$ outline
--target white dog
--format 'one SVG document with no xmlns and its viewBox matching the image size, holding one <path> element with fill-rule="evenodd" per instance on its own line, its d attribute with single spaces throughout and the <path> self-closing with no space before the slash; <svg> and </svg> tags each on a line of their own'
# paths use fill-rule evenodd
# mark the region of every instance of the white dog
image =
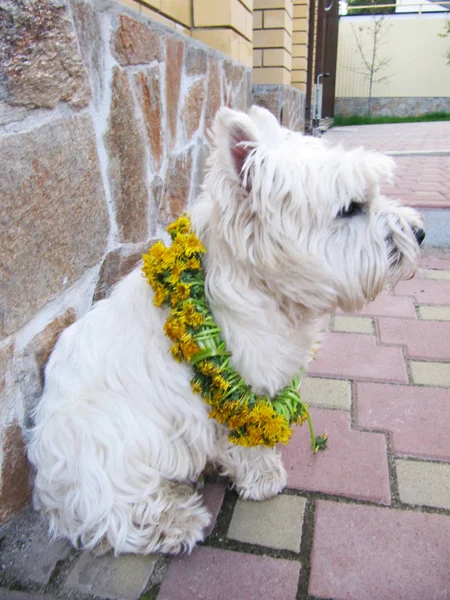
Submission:
<svg viewBox="0 0 450 600">
<path fill-rule="evenodd" d="M 415 274 L 423 232 L 418 214 L 379 195 L 379 183 L 390 178 L 393 164 L 390 158 L 360 149 L 348 152 L 282 128 L 268 111 L 254 107 L 249 115 L 222 108 L 213 126 L 213 147 L 202 194 L 191 211 L 192 227 L 208 249 L 204 261 L 207 294 L 215 320 L 220 324 L 234 366 L 257 393 L 273 394 L 290 381 L 301 365 L 307 365 L 324 316 L 339 307 L 348 312 L 360 308 L 380 292 L 386 284 Z M 193 485 L 209 460 L 215 462 L 232 481 L 243 499 L 264 500 L 279 493 L 287 483 L 279 452 L 265 447 L 245 448 L 228 443 L 226 429 L 208 418 L 209 406 L 190 390 L 191 368 L 174 361 L 169 351 L 171 343 L 162 331 L 169 309 L 153 307 L 153 292 L 138 268 L 123 280 L 106 299 L 62 334 L 47 365 L 45 391 L 35 414 L 35 424 L 28 455 L 36 469 L 35 506 L 49 516 L 52 532 L 90 550 L 100 543 L 120 552 L 148 553 L 190 551 L 211 519 Z"/>
</svg>

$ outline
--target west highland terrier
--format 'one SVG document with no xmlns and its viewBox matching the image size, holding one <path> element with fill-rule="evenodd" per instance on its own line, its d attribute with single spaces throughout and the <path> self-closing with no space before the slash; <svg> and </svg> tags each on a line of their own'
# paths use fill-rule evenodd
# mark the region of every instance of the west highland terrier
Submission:
<svg viewBox="0 0 450 600">
<path fill-rule="evenodd" d="M 289 381 L 309 361 L 325 316 L 339 308 L 347 312 L 357 310 L 380 293 L 385 285 L 413 275 L 418 265 L 419 247 L 424 235 L 419 214 L 380 195 L 379 184 L 392 178 L 393 162 L 390 158 L 360 149 L 348 151 L 282 128 L 269 112 L 255 106 L 248 115 L 223 108 L 218 113 L 212 130 L 212 149 L 203 190 L 191 211 L 192 228 L 207 250 L 203 260 L 206 293 L 215 321 L 220 325 L 233 365 L 256 393 L 272 395 Z M 210 407 L 191 390 L 192 368 L 173 359 L 163 327 L 170 309 L 153 306 L 154 292 L 138 268 L 117 285 L 109 298 L 96 303 L 94 309 L 62 333 L 46 368 L 44 393 L 36 411 L 29 456 L 36 469 L 35 506 L 48 516 L 52 533 L 84 548 L 111 547 L 118 553 L 175 553 L 193 548 L 212 519 L 194 485 L 208 462 L 214 463 L 230 478 L 242 499 L 265 500 L 283 491 L 287 477 L 277 450 L 262 446 L 244 447 L 228 442 L 227 428 L 209 417 Z"/>
</svg>

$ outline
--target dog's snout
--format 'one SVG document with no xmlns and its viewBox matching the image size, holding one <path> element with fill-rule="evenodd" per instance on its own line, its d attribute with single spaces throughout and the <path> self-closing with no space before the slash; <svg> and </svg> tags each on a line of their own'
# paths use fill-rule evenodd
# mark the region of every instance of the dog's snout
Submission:
<svg viewBox="0 0 450 600">
<path fill-rule="evenodd" d="M 416 228 L 413 230 L 414 234 L 414 235 L 419 245 L 421 245 L 425 237 L 425 232 L 423 229 L 419 228 Z"/>
</svg>

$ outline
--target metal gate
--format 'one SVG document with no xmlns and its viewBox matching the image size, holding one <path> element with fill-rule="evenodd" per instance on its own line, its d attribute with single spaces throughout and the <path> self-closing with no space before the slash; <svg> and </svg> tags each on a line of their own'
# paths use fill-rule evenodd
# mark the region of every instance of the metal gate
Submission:
<svg viewBox="0 0 450 600">
<path fill-rule="evenodd" d="M 310 122 L 311 116 L 312 92 L 314 84 L 317 80 L 317 76 L 321 73 L 329 73 L 330 77 L 322 79 L 323 87 L 323 95 L 322 114 L 324 118 L 334 116 L 334 107 L 336 75 L 338 32 L 339 12 L 339 0 L 310 0 L 309 33 L 308 47 L 313 50 L 308 56 L 307 93 L 306 120 Z"/>
</svg>

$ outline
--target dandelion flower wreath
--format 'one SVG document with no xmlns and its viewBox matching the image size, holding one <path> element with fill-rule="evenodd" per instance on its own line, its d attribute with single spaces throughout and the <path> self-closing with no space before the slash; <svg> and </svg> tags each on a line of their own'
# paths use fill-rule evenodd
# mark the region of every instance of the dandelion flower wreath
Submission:
<svg viewBox="0 0 450 600">
<path fill-rule="evenodd" d="M 194 375 L 191 381 L 192 390 L 211 406 L 210 417 L 228 426 L 230 442 L 244 446 L 273 446 L 277 443 L 287 444 L 292 434 L 290 426 L 308 421 L 313 451 L 324 448 L 326 443 L 326 435 L 315 438 L 307 405 L 301 401 L 298 389 L 303 371 L 273 397 L 255 394 L 230 364 L 231 353 L 227 351 L 225 343 L 220 337 L 221 330 L 213 319 L 204 290 L 205 278 L 200 256 L 206 252 L 202 243 L 191 230 L 190 219 L 184 215 L 168 226 L 167 230 L 172 238 L 172 245 L 168 247 L 158 240 L 143 257 L 143 273 L 154 291 L 154 305 L 159 306 L 166 305 L 172 308 L 164 327 L 165 333 L 173 342 L 171 352 L 175 360 L 187 362 L 191 367 Z"/>
</svg>

